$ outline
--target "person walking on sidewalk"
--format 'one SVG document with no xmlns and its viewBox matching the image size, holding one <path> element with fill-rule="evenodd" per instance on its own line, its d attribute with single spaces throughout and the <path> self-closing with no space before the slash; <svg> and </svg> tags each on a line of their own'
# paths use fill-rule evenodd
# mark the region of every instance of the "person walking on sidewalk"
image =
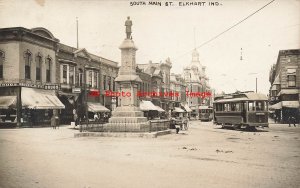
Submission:
<svg viewBox="0 0 300 188">
<path fill-rule="evenodd" d="M 294 124 L 294 127 L 296 127 L 296 118 L 294 116 L 290 116 L 288 120 L 289 120 L 289 127 L 291 127 L 291 124 Z"/>
<path fill-rule="evenodd" d="M 54 113 L 51 118 L 51 125 L 53 129 L 56 129 L 56 119 Z"/>
</svg>

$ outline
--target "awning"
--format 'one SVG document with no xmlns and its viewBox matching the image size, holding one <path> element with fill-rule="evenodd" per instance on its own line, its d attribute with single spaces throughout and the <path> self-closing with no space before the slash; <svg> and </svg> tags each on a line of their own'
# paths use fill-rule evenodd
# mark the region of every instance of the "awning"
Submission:
<svg viewBox="0 0 300 188">
<path fill-rule="evenodd" d="M 279 96 L 283 94 L 299 94 L 300 92 L 298 89 L 282 89 L 278 94 L 277 96 Z"/>
<path fill-rule="evenodd" d="M 110 110 L 105 107 L 100 103 L 95 103 L 89 102 L 87 103 L 88 107 L 88 111 L 96 113 L 94 112 L 110 112 Z"/>
<path fill-rule="evenodd" d="M 140 109 L 143 111 L 149 111 L 151 110 L 158 111 L 157 105 L 156 107 L 151 101 L 149 101 L 141 100 L 140 103 Z"/>
<path fill-rule="evenodd" d="M 156 107 L 158 112 L 164 112 L 165 110 L 164 111 L 161 107 L 157 106 L 154 106 Z"/>
<path fill-rule="evenodd" d="M 186 112 L 182 109 L 178 107 L 175 107 L 176 108 L 172 111 L 174 112 L 183 113 Z"/>
<path fill-rule="evenodd" d="M 199 106 L 199 109 L 212 109 L 212 107 L 206 106 Z"/>
<path fill-rule="evenodd" d="M 282 107 L 293 108 L 299 108 L 299 101 L 282 101 Z"/>
<path fill-rule="evenodd" d="M 11 107 L 15 107 L 16 105 L 16 96 L 0 96 L 0 109 L 7 109 Z"/>
<path fill-rule="evenodd" d="M 55 91 L 53 90 L 48 90 L 38 89 L 32 88 L 22 87 L 21 98 L 23 108 L 24 107 L 32 109 L 64 109 L 65 107 L 55 94 Z"/>
<path fill-rule="evenodd" d="M 275 104 L 270 106 L 269 107 L 270 110 L 275 109 L 273 110 L 280 109 L 282 108 L 282 103 L 280 102 L 279 102 Z"/>
<path fill-rule="evenodd" d="M 184 105 L 182 105 L 187 112 L 192 112 L 192 109 L 186 104 Z"/>
</svg>

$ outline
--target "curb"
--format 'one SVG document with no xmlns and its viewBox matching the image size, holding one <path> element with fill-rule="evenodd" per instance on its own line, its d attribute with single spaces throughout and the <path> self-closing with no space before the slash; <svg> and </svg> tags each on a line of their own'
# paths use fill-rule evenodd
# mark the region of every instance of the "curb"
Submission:
<svg viewBox="0 0 300 188">
<path fill-rule="evenodd" d="M 153 132 L 149 133 L 145 132 L 142 133 L 138 132 L 137 133 L 131 132 L 88 132 L 74 133 L 74 136 L 75 138 L 80 137 L 123 137 L 140 138 L 156 138 L 159 136 L 168 135 L 166 134 L 171 134 L 171 130 L 165 130 L 163 131 Z"/>
</svg>

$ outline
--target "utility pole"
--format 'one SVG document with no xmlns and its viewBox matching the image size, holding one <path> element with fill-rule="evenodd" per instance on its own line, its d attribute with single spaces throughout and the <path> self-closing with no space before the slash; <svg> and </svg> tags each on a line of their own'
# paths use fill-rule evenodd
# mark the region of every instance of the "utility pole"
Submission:
<svg viewBox="0 0 300 188">
<path fill-rule="evenodd" d="M 85 104 L 85 108 L 86 124 L 86 128 L 87 128 L 89 123 L 88 114 L 88 108 L 87 99 L 88 101 L 87 96 L 88 98 L 87 93 L 87 79 L 86 66 L 84 66 L 84 94 Z"/>
<path fill-rule="evenodd" d="M 257 76 L 256 78 L 256 94 L 257 92 Z"/>
<path fill-rule="evenodd" d="M 77 32 L 76 30 L 77 43 L 77 50 L 79 48 L 78 35 L 78 17 L 76 17 L 76 28 Z"/>
</svg>

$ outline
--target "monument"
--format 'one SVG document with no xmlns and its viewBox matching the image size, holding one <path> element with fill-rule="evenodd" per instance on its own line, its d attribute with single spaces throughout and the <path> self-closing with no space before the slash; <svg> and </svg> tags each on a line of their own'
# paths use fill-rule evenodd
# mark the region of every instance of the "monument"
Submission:
<svg viewBox="0 0 300 188">
<path fill-rule="evenodd" d="M 126 29 L 126 37 L 122 43 L 119 48 L 121 51 L 121 66 L 117 77 L 115 80 L 119 86 L 118 90 L 121 92 L 130 93 L 130 95 L 120 96 L 118 99 L 118 107 L 112 112 L 112 116 L 109 120 L 109 123 L 104 126 L 104 131 L 121 132 L 145 132 L 149 131 L 150 126 L 146 118 L 142 112 L 139 107 L 139 102 L 137 94 L 138 89 L 139 85 L 142 81 L 136 72 L 136 59 L 135 57 L 137 49 L 132 39 L 131 32 L 132 22 L 128 16 L 125 23 Z"/>
</svg>

